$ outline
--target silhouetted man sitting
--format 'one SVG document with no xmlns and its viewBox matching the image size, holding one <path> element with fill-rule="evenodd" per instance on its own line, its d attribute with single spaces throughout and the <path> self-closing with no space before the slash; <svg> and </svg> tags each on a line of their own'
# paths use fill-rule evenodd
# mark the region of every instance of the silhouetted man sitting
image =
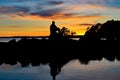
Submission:
<svg viewBox="0 0 120 80">
<path fill-rule="evenodd" d="M 55 25 L 55 21 L 52 21 L 52 24 L 50 26 L 50 36 L 51 38 L 59 36 L 60 32 L 60 29 Z"/>
</svg>

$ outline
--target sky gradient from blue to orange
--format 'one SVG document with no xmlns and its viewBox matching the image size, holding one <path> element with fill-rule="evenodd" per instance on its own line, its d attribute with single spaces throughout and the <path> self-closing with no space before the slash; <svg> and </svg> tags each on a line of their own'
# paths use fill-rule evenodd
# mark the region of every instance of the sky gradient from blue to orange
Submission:
<svg viewBox="0 0 120 80">
<path fill-rule="evenodd" d="M 61 28 L 65 26 L 71 30 L 75 31 L 77 34 L 78 35 L 83 35 L 88 27 L 89 27 L 97 23 L 102 23 L 112 19 L 117 20 L 119 20 L 120 18 L 120 0 L 0 0 L 0 36 L 48 36 L 49 34 L 49 27 L 51 23 L 52 19 L 56 21 L 56 25 Z"/>
</svg>

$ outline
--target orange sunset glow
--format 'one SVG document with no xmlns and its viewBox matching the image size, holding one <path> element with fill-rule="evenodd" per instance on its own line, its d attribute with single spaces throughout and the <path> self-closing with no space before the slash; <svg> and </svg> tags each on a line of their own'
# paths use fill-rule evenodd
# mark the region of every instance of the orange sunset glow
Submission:
<svg viewBox="0 0 120 80">
<path fill-rule="evenodd" d="M 65 27 L 69 28 L 71 31 L 75 31 L 76 33 L 76 35 L 84 35 L 84 34 L 88 27 L 90 27 L 98 23 L 102 23 L 108 21 L 106 20 L 114 19 L 118 20 L 120 17 L 119 13 L 120 15 L 119 5 L 116 3 L 119 3 L 119 1 L 113 0 L 112 1 L 110 0 L 108 4 L 106 1 L 88 0 L 83 1 L 79 0 L 74 0 L 76 1 L 70 0 L 36 0 L 38 1 L 30 0 L 24 0 L 20 1 L 14 0 L 8 1 L 10 0 L 4 0 L 0 1 L 0 36 L 49 36 L 50 33 L 49 30 L 50 25 L 53 20 L 56 21 L 56 25 L 60 28 Z"/>
</svg>

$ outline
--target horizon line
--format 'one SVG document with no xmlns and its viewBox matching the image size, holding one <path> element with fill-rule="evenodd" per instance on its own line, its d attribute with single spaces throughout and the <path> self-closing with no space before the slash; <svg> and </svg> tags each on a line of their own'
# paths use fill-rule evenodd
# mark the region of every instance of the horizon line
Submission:
<svg viewBox="0 0 120 80">
<path fill-rule="evenodd" d="M 51 36 L 0 36 L 0 38 L 49 38 Z M 83 35 L 69 35 L 67 36 L 62 36 L 65 37 L 70 37 L 73 38 L 71 37 L 75 38 L 85 36 Z"/>
</svg>

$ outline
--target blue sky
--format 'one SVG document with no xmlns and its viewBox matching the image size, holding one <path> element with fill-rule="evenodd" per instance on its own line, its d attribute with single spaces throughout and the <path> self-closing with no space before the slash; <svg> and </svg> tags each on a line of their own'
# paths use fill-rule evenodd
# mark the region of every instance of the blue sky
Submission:
<svg viewBox="0 0 120 80">
<path fill-rule="evenodd" d="M 0 3 L 0 8 L 7 7 L 7 8 L 12 7 L 16 8 L 11 11 L 8 9 L 9 10 L 5 12 L 4 10 L 3 12 L 1 8 L 0 13 L 14 13 L 22 11 L 28 14 L 34 14 L 42 16 L 50 16 L 54 15 L 56 13 L 59 13 L 65 10 L 69 11 L 67 12 L 69 13 L 66 12 L 66 14 L 72 14 L 70 15 L 74 14 L 73 15 L 81 14 L 77 12 L 71 12 L 73 13 L 68 12 L 70 11 L 69 7 L 75 6 L 79 6 L 78 7 L 82 5 L 82 6 L 85 5 L 94 5 L 101 6 L 113 9 L 118 9 L 119 11 L 120 5 L 120 1 L 118 0 L 1 0 Z M 87 12 L 88 15 L 90 12 L 85 11 Z M 44 15 L 43 14 L 44 12 L 46 14 Z M 54 13 L 50 13 L 53 11 Z M 42 12 L 43 10 L 43 13 Z"/>
</svg>

